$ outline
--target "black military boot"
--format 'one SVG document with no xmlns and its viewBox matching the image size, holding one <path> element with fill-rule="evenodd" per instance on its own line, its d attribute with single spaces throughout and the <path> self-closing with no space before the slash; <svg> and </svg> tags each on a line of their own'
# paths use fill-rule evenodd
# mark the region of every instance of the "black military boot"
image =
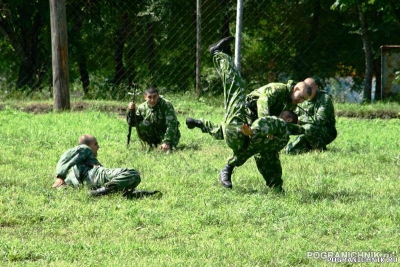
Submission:
<svg viewBox="0 0 400 267">
<path fill-rule="evenodd" d="M 227 188 L 231 189 L 232 187 L 231 177 L 233 172 L 234 166 L 227 164 L 221 171 L 219 175 L 219 178 L 222 185 Z"/>
<path fill-rule="evenodd" d="M 212 56 L 219 52 L 222 52 L 226 54 L 231 56 L 232 54 L 230 46 L 230 42 L 234 40 L 234 37 L 230 36 L 228 37 L 226 37 L 213 44 L 209 47 L 209 50 Z"/>
<path fill-rule="evenodd" d="M 95 197 L 100 196 L 102 196 L 107 194 L 111 191 L 110 190 L 104 187 L 102 187 L 97 189 L 96 189 L 89 192 L 89 196 Z"/>
<path fill-rule="evenodd" d="M 186 124 L 189 129 L 192 129 L 196 127 L 201 128 L 203 127 L 203 124 L 201 120 L 197 120 L 193 118 L 188 117 L 186 120 Z"/>
</svg>

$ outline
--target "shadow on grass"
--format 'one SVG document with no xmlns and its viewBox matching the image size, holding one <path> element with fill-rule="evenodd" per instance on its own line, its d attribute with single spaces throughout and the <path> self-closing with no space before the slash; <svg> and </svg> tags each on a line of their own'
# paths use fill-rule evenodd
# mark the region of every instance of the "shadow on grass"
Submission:
<svg viewBox="0 0 400 267">
<path fill-rule="evenodd" d="M 370 194 L 366 194 L 365 192 L 352 192 L 341 190 L 343 191 L 331 192 L 321 191 L 313 192 L 305 191 L 299 192 L 301 197 L 300 197 L 299 201 L 302 203 L 312 203 L 318 201 L 326 200 L 333 201 L 337 201 L 343 203 L 351 203 L 367 199 L 370 199 L 374 197 Z"/>
<path fill-rule="evenodd" d="M 200 146 L 198 144 L 192 143 L 188 144 L 183 143 L 179 144 L 176 148 L 176 150 L 181 151 L 190 149 L 188 150 L 196 150 L 196 151 L 200 150 Z"/>
<path fill-rule="evenodd" d="M 262 190 L 257 190 L 253 188 L 248 188 L 237 186 L 239 187 L 235 187 L 235 189 L 234 189 L 237 193 L 250 195 L 251 194 L 258 194 L 262 192 Z M 229 190 L 231 189 L 227 189 L 225 190 Z M 221 186 L 222 188 L 222 185 Z"/>
<path fill-rule="evenodd" d="M 239 186 L 241 185 L 237 186 L 234 185 L 234 189 L 233 189 L 236 193 L 246 195 L 252 195 L 256 194 L 265 195 L 270 195 L 278 197 L 285 197 L 286 195 L 286 193 L 277 192 L 270 188 L 267 188 L 267 187 L 260 190 L 255 189 L 250 187 L 250 188 Z M 232 190 L 230 189 L 225 189 L 228 190 Z M 221 187 L 223 186 L 221 185 L 220 185 Z"/>
<path fill-rule="evenodd" d="M 283 193 L 276 192 L 269 188 L 261 189 L 257 189 L 244 187 L 239 185 L 237 186 L 233 185 L 233 189 L 229 189 L 223 188 L 219 181 L 217 186 L 228 191 L 232 190 L 233 191 L 238 194 L 249 195 L 260 194 L 265 195 L 269 195 L 279 197 L 287 197 L 291 195 L 298 199 L 298 202 L 305 204 L 328 200 L 329 201 L 336 201 L 342 203 L 352 203 L 365 200 L 369 200 L 375 197 L 371 194 L 363 192 L 351 192 L 343 190 L 335 192 L 319 191 L 314 192 L 306 191 L 296 191 L 286 190 L 286 192 L 282 194 Z"/>
</svg>

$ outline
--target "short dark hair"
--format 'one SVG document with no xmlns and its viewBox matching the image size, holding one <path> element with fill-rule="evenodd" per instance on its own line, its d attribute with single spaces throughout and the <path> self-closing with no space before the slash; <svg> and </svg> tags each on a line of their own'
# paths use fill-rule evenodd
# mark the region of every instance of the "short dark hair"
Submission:
<svg viewBox="0 0 400 267">
<path fill-rule="evenodd" d="M 146 96 L 147 94 L 151 94 L 155 93 L 159 94 L 158 89 L 156 87 L 152 86 L 148 88 L 145 92 Z"/>
<path fill-rule="evenodd" d="M 293 120 L 289 123 L 297 124 L 298 122 L 298 115 L 292 111 L 290 110 L 285 110 L 283 111 L 282 111 L 279 117 L 283 119 L 287 118 L 291 118 Z"/>
</svg>

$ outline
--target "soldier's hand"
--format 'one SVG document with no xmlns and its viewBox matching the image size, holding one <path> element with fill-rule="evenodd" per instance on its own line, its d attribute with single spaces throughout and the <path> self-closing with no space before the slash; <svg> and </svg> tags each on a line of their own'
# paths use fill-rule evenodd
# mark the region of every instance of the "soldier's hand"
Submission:
<svg viewBox="0 0 400 267">
<path fill-rule="evenodd" d="M 130 110 L 134 110 L 135 108 L 135 103 L 134 102 L 130 102 L 128 107 Z"/>
<path fill-rule="evenodd" d="M 60 187 L 61 186 L 66 185 L 64 179 L 60 178 L 57 178 L 53 185 L 52 184 L 52 188 Z"/>
<path fill-rule="evenodd" d="M 161 150 L 165 151 L 169 151 L 170 149 L 170 145 L 166 143 L 163 143 L 160 147 Z"/>
<path fill-rule="evenodd" d="M 242 124 L 241 130 L 240 131 L 243 135 L 248 136 L 252 136 L 254 134 L 250 126 L 246 124 Z"/>
</svg>

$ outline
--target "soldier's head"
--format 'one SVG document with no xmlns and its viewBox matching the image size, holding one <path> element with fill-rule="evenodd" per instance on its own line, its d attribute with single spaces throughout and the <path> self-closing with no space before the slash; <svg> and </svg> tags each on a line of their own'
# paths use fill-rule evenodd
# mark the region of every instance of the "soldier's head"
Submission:
<svg viewBox="0 0 400 267">
<path fill-rule="evenodd" d="M 86 145 L 91 149 L 95 157 L 97 157 L 97 152 L 99 148 L 100 148 L 96 139 L 94 136 L 87 134 L 85 134 L 80 137 L 79 138 L 78 143 L 79 141 L 79 145 L 85 144 Z"/>
<path fill-rule="evenodd" d="M 153 107 L 156 106 L 157 103 L 159 98 L 159 93 L 157 89 L 158 88 L 151 86 L 153 87 L 149 87 L 145 92 L 144 97 L 149 106 Z"/>
<path fill-rule="evenodd" d="M 312 90 L 310 86 L 304 82 L 298 82 L 294 87 L 291 95 L 291 99 L 293 104 L 298 104 L 304 102 L 304 101 L 309 99 L 312 93 Z"/>
<path fill-rule="evenodd" d="M 297 124 L 298 122 L 298 115 L 292 111 L 290 110 L 284 110 L 280 115 L 279 117 L 283 119 L 285 122 L 290 123 Z"/>
<path fill-rule="evenodd" d="M 311 95 L 309 99 L 310 100 L 314 99 L 315 96 L 318 90 L 318 85 L 315 80 L 314 78 L 309 77 L 304 80 L 304 82 L 310 86 L 312 90 Z"/>
</svg>

